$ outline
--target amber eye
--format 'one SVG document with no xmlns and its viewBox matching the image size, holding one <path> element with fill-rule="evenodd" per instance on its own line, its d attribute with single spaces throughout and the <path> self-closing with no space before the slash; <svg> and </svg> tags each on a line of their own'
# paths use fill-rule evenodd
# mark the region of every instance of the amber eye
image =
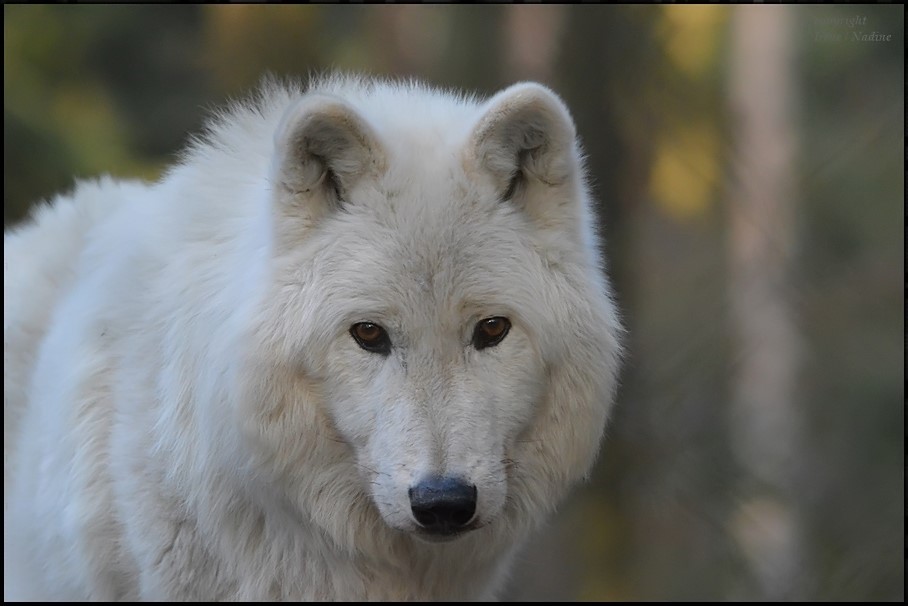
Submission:
<svg viewBox="0 0 908 606">
<path fill-rule="evenodd" d="M 390 352 L 391 344 L 390 340 L 385 329 L 378 325 L 370 322 L 361 322 L 353 325 L 350 330 L 350 334 L 354 338 L 361 348 L 367 351 L 386 355 Z"/>
<path fill-rule="evenodd" d="M 472 344 L 478 350 L 495 346 L 501 342 L 508 333 L 511 326 L 510 321 L 504 317 L 493 317 L 482 320 L 476 324 L 474 331 Z"/>
</svg>

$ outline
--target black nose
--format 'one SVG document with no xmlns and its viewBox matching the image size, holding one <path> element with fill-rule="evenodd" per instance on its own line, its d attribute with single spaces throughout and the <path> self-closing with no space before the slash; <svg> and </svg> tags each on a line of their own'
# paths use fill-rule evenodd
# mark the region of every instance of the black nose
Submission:
<svg viewBox="0 0 908 606">
<path fill-rule="evenodd" d="M 437 534 L 451 534 L 463 529 L 472 519 L 476 509 L 477 490 L 475 486 L 457 478 L 433 476 L 425 479 L 409 489 L 409 497 L 414 517 L 424 530 Z"/>
</svg>

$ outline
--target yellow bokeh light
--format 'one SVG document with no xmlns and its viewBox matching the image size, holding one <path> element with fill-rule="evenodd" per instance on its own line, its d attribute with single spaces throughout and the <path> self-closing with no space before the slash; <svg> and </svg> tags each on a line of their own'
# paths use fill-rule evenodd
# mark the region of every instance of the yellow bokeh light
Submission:
<svg viewBox="0 0 908 606">
<path fill-rule="evenodd" d="M 708 72 L 716 55 L 719 28 L 728 16 L 728 7 L 717 5 L 687 5 L 671 4 L 662 6 L 666 27 L 664 43 L 668 56 L 677 67 L 692 76 L 700 76 Z"/>
<path fill-rule="evenodd" d="M 719 173 L 719 137 L 713 128 L 702 127 L 683 129 L 664 137 L 657 146 L 650 176 L 650 193 L 659 206 L 677 219 L 689 219 L 706 211 L 712 199 Z"/>
</svg>

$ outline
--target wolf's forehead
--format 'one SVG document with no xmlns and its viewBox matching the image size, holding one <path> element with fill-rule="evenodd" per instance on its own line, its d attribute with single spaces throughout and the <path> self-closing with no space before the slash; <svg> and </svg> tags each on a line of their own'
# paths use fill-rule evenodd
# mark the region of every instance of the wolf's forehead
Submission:
<svg viewBox="0 0 908 606">
<path fill-rule="evenodd" d="M 465 305 L 480 304 L 505 293 L 504 285 L 523 273 L 531 262 L 532 251 L 526 246 L 514 225 L 509 225 L 506 217 L 458 209 L 462 212 L 439 213 L 415 217 L 405 225 L 401 225 L 383 241 L 374 243 L 374 248 L 381 258 L 376 258 L 378 267 L 370 279 L 380 281 L 383 287 L 403 290 L 418 308 L 431 301 L 436 308 L 460 308 Z"/>
<path fill-rule="evenodd" d="M 390 147 L 403 140 L 412 141 L 437 139 L 450 140 L 460 138 L 475 125 L 480 107 L 475 102 L 465 99 L 436 94 L 403 94 L 399 91 L 384 90 L 378 91 L 367 101 L 354 102 L 357 109 L 377 132 L 381 141 Z"/>
<path fill-rule="evenodd" d="M 429 290 L 456 284 L 468 277 L 484 270 L 489 260 L 475 250 L 480 244 L 483 228 L 480 224 L 459 221 L 456 214 L 445 216 L 440 213 L 435 216 L 414 217 L 408 225 L 399 227 L 395 239 L 387 249 L 387 268 L 396 272 L 402 270 L 424 289 Z"/>
</svg>

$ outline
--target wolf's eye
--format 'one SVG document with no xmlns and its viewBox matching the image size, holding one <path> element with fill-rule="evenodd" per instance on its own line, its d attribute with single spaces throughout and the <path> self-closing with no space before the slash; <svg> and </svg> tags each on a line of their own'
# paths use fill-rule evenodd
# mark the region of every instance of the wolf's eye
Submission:
<svg viewBox="0 0 908 606">
<path fill-rule="evenodd" d="M 476 324 L 474 331 L 472 344 L 478 350 L 495 346 L 501 342 L 508 333 L 511 326 L 510 321 L 504 317 L 493 317 L 482 320 Z"/>
<path fill-rule="evenodd" d="M 378 325 L 370 322 L 361 322 L 353 325 L 350 330 L 350 334 L 363 349 L 370 352 L 386 355 L 390 352 L 391 342 L 385 329 Z"/>
</svg>

